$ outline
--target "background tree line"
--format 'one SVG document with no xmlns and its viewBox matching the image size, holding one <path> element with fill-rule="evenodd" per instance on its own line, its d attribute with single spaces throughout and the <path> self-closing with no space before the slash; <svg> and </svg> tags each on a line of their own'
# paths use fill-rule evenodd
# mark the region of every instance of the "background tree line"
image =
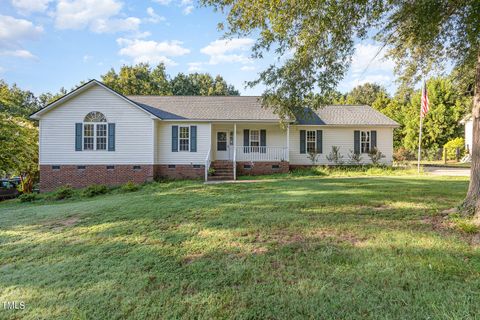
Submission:
<svg viewBox="0 0 480 320">
<path fill-rule="evenodd" d="M 37 97 L 30 91 L 21 89 L 15 84 L 10 86 L 0 79 L 0 140 L 2 144 L 0 152 L 0 175 L 11 174 L 29 176 L 36 180 L 36 164 L 38 160 L 37 143 L 38 131 L 34 122 L 27 119 L 30 114 L 67 93 L 66 89 L 62 88 L 56 93 L 44 93 Z M 125 95 L 239 95 L 238 91 L 220 76 L 213 77 L 206 73 L 178 74 L 171 79 L 166 73 L 164 65 L 160 64 L 152 68 L 147 64 L 139 64 L 131 66 L 123 65 L 117 73 L 113 68 L 101 76 L 102 83 Z M 394 149 L 405 148 L 413 153 L 418 148 L 419 112 L 421 90 L 403 86 L 392 96 L 381 84 L 367 83 L 355 87 L 347 93 L 334 92 L 331 96 L 321 98 L 327 104 L 365 104 L 371 106 L 399 123 L 400 127 L 394 131 Z M 452 139 L 463 136 L 463 126 L 459 122 L 472 108 L 472 89 L 457 82 L 454 71 L 452 75 L 428 79 L 427 84 L 430 103 L 430 110 L 424 121 L 424 134 L 422 142 L 422 148 L 433 153 Z"/>
<path fill-rule="evenodd" d="M 35 181 L 38 177 L 38 128 L 36 122 L 29 119 L 29 115 L 66 94 L 68 91 L 63 87 L 56 93 L 47 92 L 36 96 L 29 90 L 23 90 L 15 84 L 11 85 L 0 79 L 0 177 L 15 175 L 22 177 L 22 187 L 25 192 L 31 192 Z M 153 68 L 146 64 L 141 63 L 133 66 L 123 65 L 117 73 L 113 68 L 100 77 L 102 82 L 113 89 L 125 95 L 239 95 L 239 92 L 219 75 L 213 77 L 207 73 L 178 74 L 172 78 L 166 73 L 164 64 L 159 64 Z M 75 88 L 86 82 L 82 81 Z"/>
</svg>

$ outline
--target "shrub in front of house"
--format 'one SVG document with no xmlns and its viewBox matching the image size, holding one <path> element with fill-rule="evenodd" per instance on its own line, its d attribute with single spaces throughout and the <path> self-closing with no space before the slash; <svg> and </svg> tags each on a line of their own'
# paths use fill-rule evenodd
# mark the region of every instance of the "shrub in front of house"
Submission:
<svg viewBox="0 0 480 320">
<path fill-rule="evenodd" d="M 326 158 L 327 160 L 335 165 L 342 165 L 343 163 L 343 155 L 341 155 L 340 148 L 341 147 L 336 146 L 332 146 L 331 152 L 326 156 Z"/>
<path fill-rule="evenodd" d="M 126 192 L 132 192 L 137 191 L 141 188 L 139 185 L 132 182 L 132 180 L 121 186 L 121 191 Z"/>
<path fill-rule="evenodd" d="M 379 164 L 381 159 L 385 158 L 385 156 L 382 152 L 377 149 L 379 148 L 374 147 L 369 151 L 368 156 L 370 159 L 373 165 L 377 165 Z"/>
<path fill-rule="evenodd" d="M 25 193 L 21 195 L 17 198 L 21 201 L 19 202 L 32 202 L 36 200 L 37 199 L 37 195 L 33 193 Z"/>
<path fill-rule="evenodd" d="M 356 153 L 352 150 L 351 149 L 349 155 L 348 153 L 349 163 L 352 165 L 361 165 L 361 163 L 363 159 L 360 153 Z"/>
<path fill-rule="evenodd" d="M 103 194 L 105 194 L 110 190 L 104 185 L 90 185 L 90 186 L 84 189 L 82 193 L 84 197 L 92 197 Z"/>
<path fill-rule="evenodd" d="M 401 148 L 396 149 L 393 154 L 393 160 L 397 163 L 401 164 L 405 164 L 407 161 L 416 159 L 416 155 L 411 151 L 403 147 L 399 147 Z"/>
<path fill-rule="evenodd" d="M 69 185 L 65 185 L 60 187 L 54 192 L 53 197 L 56 200 L 60 200 L 67 199 L 73 197 L 74 193 L 74 192 L 73 188 Z"/>
</svg>

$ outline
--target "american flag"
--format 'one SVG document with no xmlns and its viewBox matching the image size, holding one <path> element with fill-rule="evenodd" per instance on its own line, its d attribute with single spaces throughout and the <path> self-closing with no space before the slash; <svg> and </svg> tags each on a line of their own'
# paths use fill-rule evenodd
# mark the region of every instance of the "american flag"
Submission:
<svg viewBox="0 0 480 320">
<path fill-rule="evenodd" d="M 421 106 L 421 117 L 425 117 L 429 110 L 429 102 L 426 85 L 426 82 L 424 82 L 423 91 L 422 89 Z"/>
</svg>

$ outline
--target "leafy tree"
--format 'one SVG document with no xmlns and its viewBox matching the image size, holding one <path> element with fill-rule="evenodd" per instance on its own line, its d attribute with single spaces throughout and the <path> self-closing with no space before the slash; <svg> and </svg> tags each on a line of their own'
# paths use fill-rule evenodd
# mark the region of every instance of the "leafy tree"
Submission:
<svg viewBox="0 0 480 320">
<path fill-rule="evenodd" d="M 0 112 L 2 112 L 14 116 L 27 117 L 39 108 L 39 102 L 32 92 L 28 91 L 21 90 L 16 84 L 10 86 L 2 80 L 0 80 Z"/>
<path fill-rule="evenodd" d="M 28 193 L 32 191 L 34 181 L 38 172 L 38 129 L 34 126 L 32 122 L 21 117 L 17 117 L 4 113 L 0 113 L 0 141 L 2 141 L 2 146 L 0 149 L 0 175 L 19 175 L 22 180 L 23 191 Z"/>
<path fill-rule="evenodd" d="M 38 97 L 38 98 L 40 105 L 43 107 L 57 100 L 68 93 L 66 89 L 63 86 L 59 91 L 59 92 L 55 94 L 49 93 L 51 92 L 43 93 Z"/>
<path fill-rule="evenodd" d="M 104 75 L 101 76 L 102 82 L 116 91 L 126 95 L 171 95 L 171 90 L 167 74 L 166 73 L 164 64 L 159 64 L 152 70 L 148 63 L 140 63 L 133 66 L 122 65 L 118 74 L 116 72 L 113 68 Z"/>
<path fill-rule="evenodd" d="M 469 104 L 465 103 L 465 99 L 458 95 L 451 80 L 446 78 L 434 78 L 427 82 L 427 87 L 430 104 L 430 109 L 423 121 L 423 127 L 422 148 L 426 150 L 429 149 L 439 149 L 450 140 L 454 138 L 462 135 L 462 127 L 458 124 L 467 111 Z M 421 90 L 417 90 L 413 95 L 410 102 L 404 109 L 402 113 L 404 116 L 404 126 L 403 131 L 404 137 L 403 146 L 410 150 L 414 150 L 418 148 L 419 117 L 419 109 L 421 97 Z"/>
<path fill-rule="evenodd" d="M 261 73 L 250 85 L 262 83 L 266 86 L 263 96 L 263 104 L 276 109 L 281 116 L 292 116 L 306 105 L 316 109 L 324 102 L 318 99 L 333 91 L 348 69 L 354 50 L 355 41 L 365 39 L 376 32 L 375 38 L 387 49 L 387 56 L 395 60 L 398 78 L 404 86 L 411 87 L 424 75 L 444 68 L 446 61 L 451 61 L 455 67 L 464 70 L 476 69 L 475 78 L 473 115 L 474 123 L 473 134 L 472 172 L 469 189 L 464 205 L 465 212 L 480 211 L 480 2 L 476 0 L 446 0 L 412 1 L 376 0 L 372 1 L 356 0 L 322 1 L 222 0 L 202 0 L 203 4 L 227 13 L 226 24 L 219 27 L 226 28 L 227 36 L 258 36 L 253 48 L 253 58 L 262 58 L 266 51 L 274 50 L 280 58 Z"/>
<path fill-rule="evenodd" d="M 366 84 L 359 85 L 355 87 L 347 94 L 346 99 L 346 104 L 353 104 L 372 105 L 378 96 L 387 97 L 389 96 L 385 88 L 380 85 L 373 83 L 364 83 Z"/>
<path fill-rule="evenodd" d="M 197 95 L 208 96 L 217 95 L 215 96 L 224 95 L 239 95 L 239 92 L 232 86 L 227 84 L 225 80 L 221 76 L 217 75 L 214 80 L 208 73 L 195 73 L 186 75 L 182 73 L 180 73 L 171 80 L 171 84 L 173 95 Z"/>
<path fill-rule="evenodd" d="M 164 64 L 159 64 L 152 70 L 149 64 L 143 63 L 132 66 L 123 65 L 118 74 L 113 68 L 105 74 L 101 76 L 102 81 L 108 86 L 116 91 L 126 95 L 239 95 L 239 92 L 232 86 L 227 84 L 225 80 L 219 75 L 214 79 L 208 73 L 199 73 L 187 74 L 179 73 L 171 80 L 166 72 Z"/>
</svg>

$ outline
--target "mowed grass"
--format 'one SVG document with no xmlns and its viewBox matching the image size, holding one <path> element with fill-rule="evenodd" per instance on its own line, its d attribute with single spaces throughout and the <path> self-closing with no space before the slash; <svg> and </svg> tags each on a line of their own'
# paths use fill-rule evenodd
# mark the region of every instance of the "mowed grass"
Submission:
<svg viewBox="0 0 480 320">
<path fill-rule="evenodd" d="M 252 183 L 207 185 L 193 181 L 154 183 L 146 186 L 140 191 L 127 194 L 110 194 L 93 198 L 35 203 L 4 202 L 0 204 L 0 301 L 25 301 L 25 310 L 12 311 L 0 309 L 0 319 L 162 319 L 177 318 L 204 319 L 227 318 L 250 319 L 474 319 L 480 316 L 480 250 L 473 237 L 446 227 L 448 223 L 440 216 L 443 211 L 459 204 L 467 189 L 467 179 L 455 177 L 406 176 L 378 177 L 305 177 Z"/>
</svg>

